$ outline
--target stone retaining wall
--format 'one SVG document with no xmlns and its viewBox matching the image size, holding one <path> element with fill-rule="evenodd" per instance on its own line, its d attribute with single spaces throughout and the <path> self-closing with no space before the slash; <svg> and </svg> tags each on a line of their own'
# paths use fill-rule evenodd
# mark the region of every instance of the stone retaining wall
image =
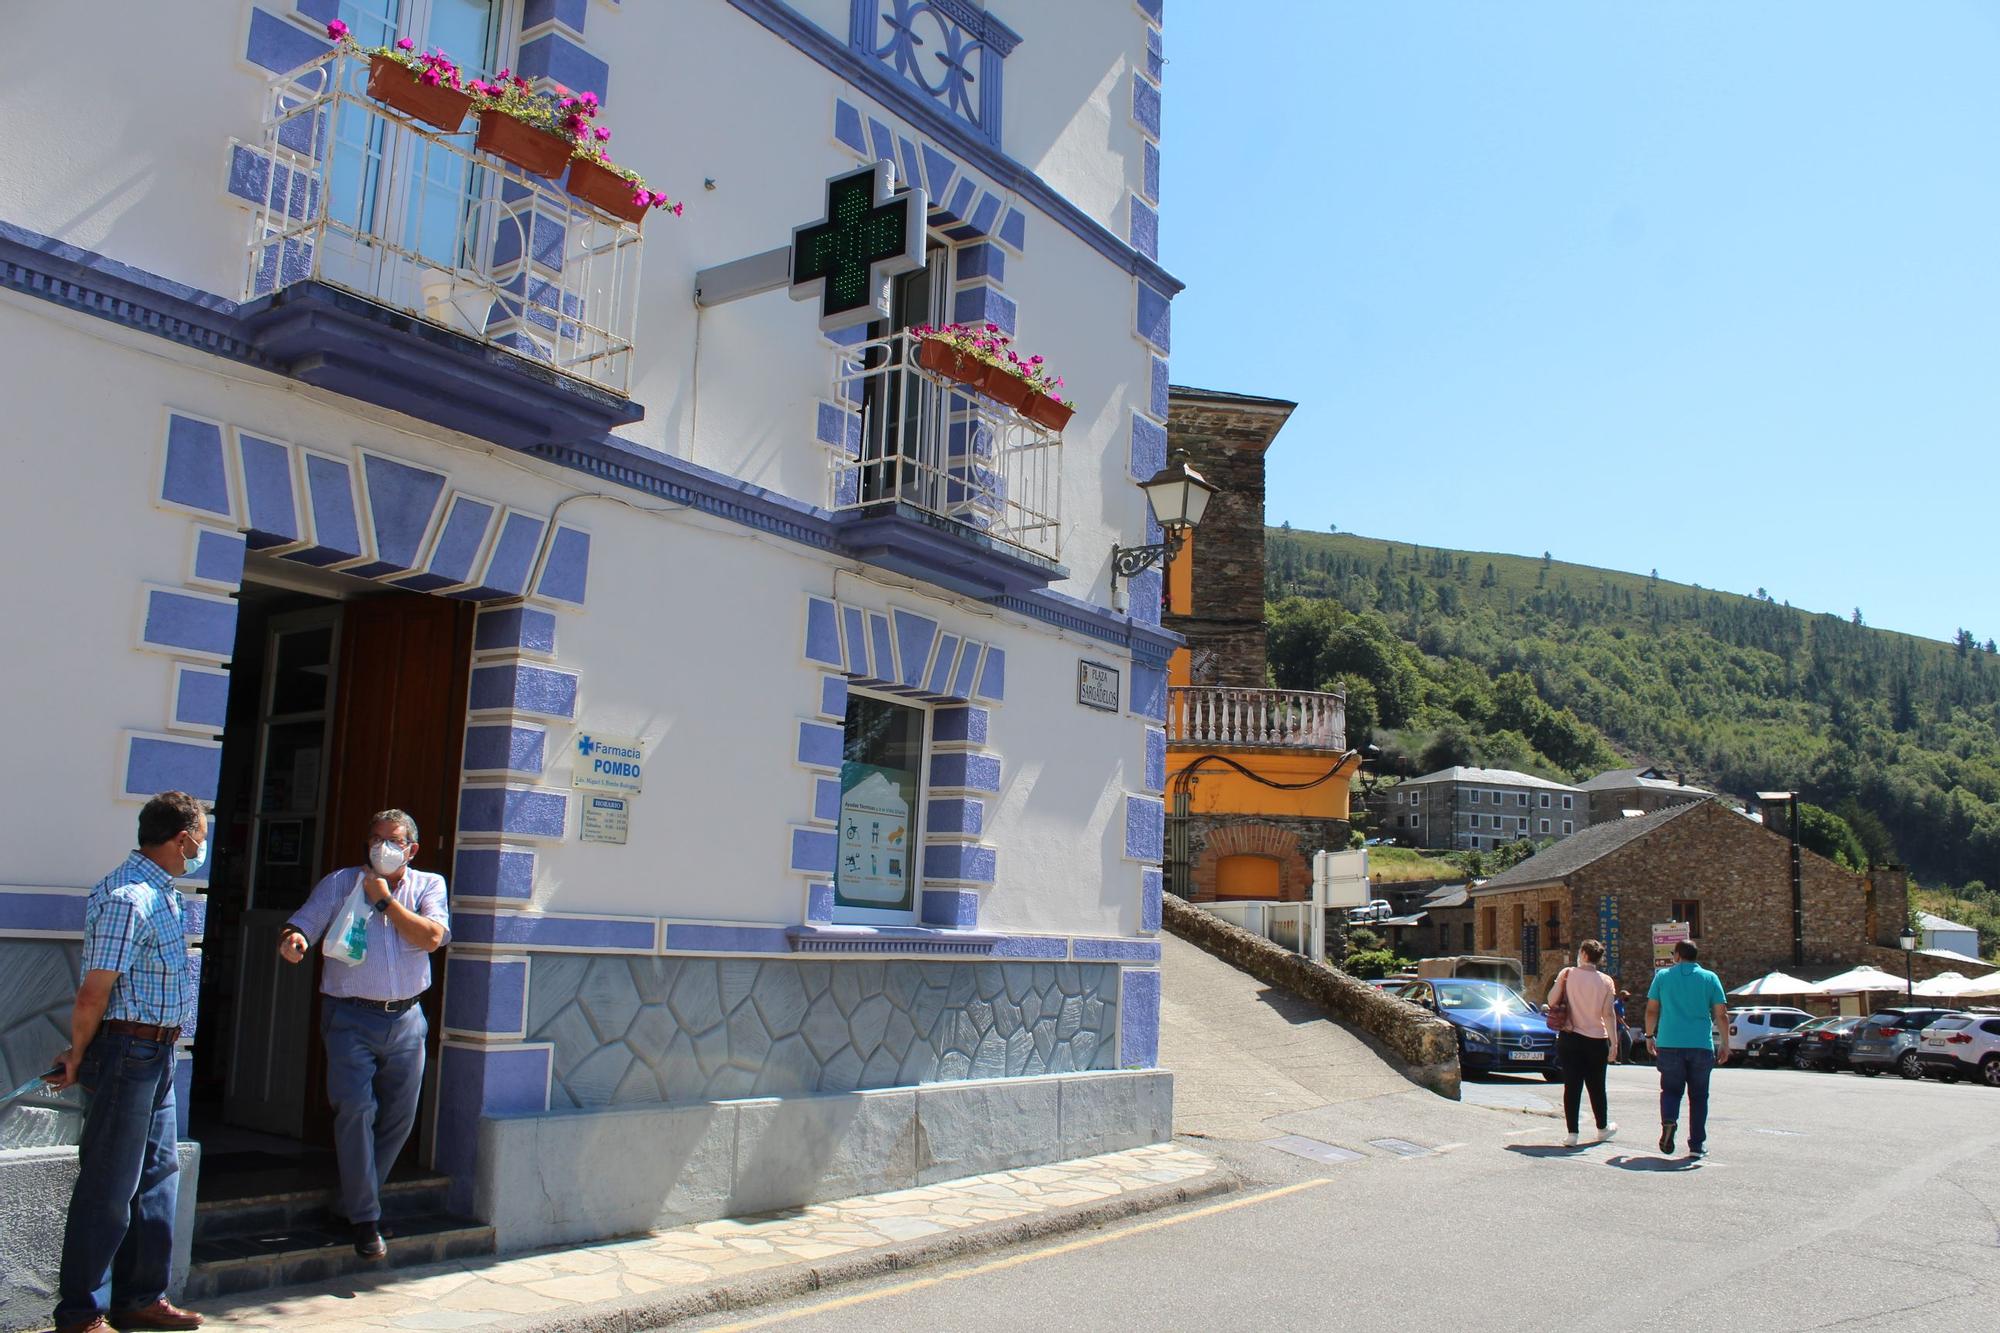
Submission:
<svg viewBox="0 0 2000 1333">
<path fill-rule="evenodd" d="M 1453 1100 L 1459 1097 L 1460 1074 L 1453 1026 L 1342 972 L 1322 966 L 1222 920 L 1174 896 L 1164 896 L 1164 926 L 1169 932 L 1259 979 L 1320 1006 L 1331 1017 L 1367 1035 L 1414 1081 Z"/>
</svg>

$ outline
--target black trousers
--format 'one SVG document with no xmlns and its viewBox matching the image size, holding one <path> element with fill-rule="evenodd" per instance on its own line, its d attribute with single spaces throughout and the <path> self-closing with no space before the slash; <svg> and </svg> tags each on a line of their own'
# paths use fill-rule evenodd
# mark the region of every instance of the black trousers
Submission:
<svg viewBox="0 0 2000 1333">
<path fill-rule="evenodd" d="M 1588 1091 L 1595 1123 L 1600 1130 L 1609 1123 L 1606 1086 L 1606 1068 L 1610 1052 L 1610 1039 L 1590 1038 L 1565 1030 L 1559 1034 L 1559 1054 L 1564 1076 L 1564 1106 L 1567 1129 L 1571 1134 L 1578 1133 L 1580 1108 L 1583 1092 Z"/>
</svg>

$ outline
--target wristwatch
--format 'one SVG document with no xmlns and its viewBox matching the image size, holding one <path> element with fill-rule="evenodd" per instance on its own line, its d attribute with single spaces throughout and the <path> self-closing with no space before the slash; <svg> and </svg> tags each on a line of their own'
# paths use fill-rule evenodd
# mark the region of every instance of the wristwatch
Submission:
<svg viewBox="0 0 2000 1333">
<path fill-rule="evenodd" d="M 386 896 L 373 902 L 371 906 L 374 912 L 379 913 L 386 914 L 390 900 Z"/>
</svg>

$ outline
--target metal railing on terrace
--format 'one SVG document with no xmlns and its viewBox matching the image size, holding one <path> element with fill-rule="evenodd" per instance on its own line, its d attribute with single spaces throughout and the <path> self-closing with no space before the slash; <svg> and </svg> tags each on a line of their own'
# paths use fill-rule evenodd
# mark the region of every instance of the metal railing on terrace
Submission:
<svg viewBox="0 0 2000 1333">
<path fill-rule="evenodd" d="M 834 349 L 834 400 L 856 414 L 845 442 L 829 443 L 829 507 L 839 512 L 899 504 L 954 523 L 1046 560 L 1060 560 L 1062 437 L 962 384 L 921 368 L 916 361 L 918 341 L 903 330 L 884 337 Z"/>
<path fill-rule="evenodd" d="M 1194 686 L 1169 689 L 1167 724 L 1169 743 L 1269 748 L 1346 750 L 1343 694 L 1251 688 Z"/>
<path fill-rule="evenodd" d="M 243 295 L 252 300 L 296 283 L 316 280 L 510 351 L 621 395 L 629 392 L 642 244 L 640 228 L 586 205 L 556 184 L 474 149 L 472 121 L 460 132 L 440 131 L 366 97 L 369 62 L 336 51 L 269 81 L 263 125 L 264 194 L 253 208 Z"/>
</svg>

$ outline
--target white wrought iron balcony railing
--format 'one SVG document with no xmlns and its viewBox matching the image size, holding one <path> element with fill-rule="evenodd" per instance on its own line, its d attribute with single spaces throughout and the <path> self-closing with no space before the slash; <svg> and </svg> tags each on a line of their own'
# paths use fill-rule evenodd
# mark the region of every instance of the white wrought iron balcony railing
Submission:
<svg viewBox="0 0 2000 1333">
<path fill-rule="evenodd" d="M 1171 744 L 1232 746 L 1266 748 L 1346 750 L 1344 696 L 1336 693 L 1247 688 L 1194 686 L 1170 688 L 1167 720 L 1168 738 Z"/>
<path fill-rule="evenodd" d="M 264 195 L 253 208 L 244 291 L 246 300 L 315 279 L 507 350 L 623 396 L 629 391 L 642 242 L 640 229 L 580 202 L 556 184 L 474 149 L 472 120 L 459 133 L 436 130 L 365 96 L 369 62 L 337 51 L 269 81 L 263 127 Z"/>
<path fill-rule="evenodd" d="M 915 360 L 919 340 L 900 330 L 884 338 L 834 348 L 834 399 L 843 409 L 845 441 L 829 442 L 829 507 L 840 512 L 903 504 L 1051 562 L 1059 560 L 1062 437 L 958 382 L 922 369 Z"/>
</svg>

